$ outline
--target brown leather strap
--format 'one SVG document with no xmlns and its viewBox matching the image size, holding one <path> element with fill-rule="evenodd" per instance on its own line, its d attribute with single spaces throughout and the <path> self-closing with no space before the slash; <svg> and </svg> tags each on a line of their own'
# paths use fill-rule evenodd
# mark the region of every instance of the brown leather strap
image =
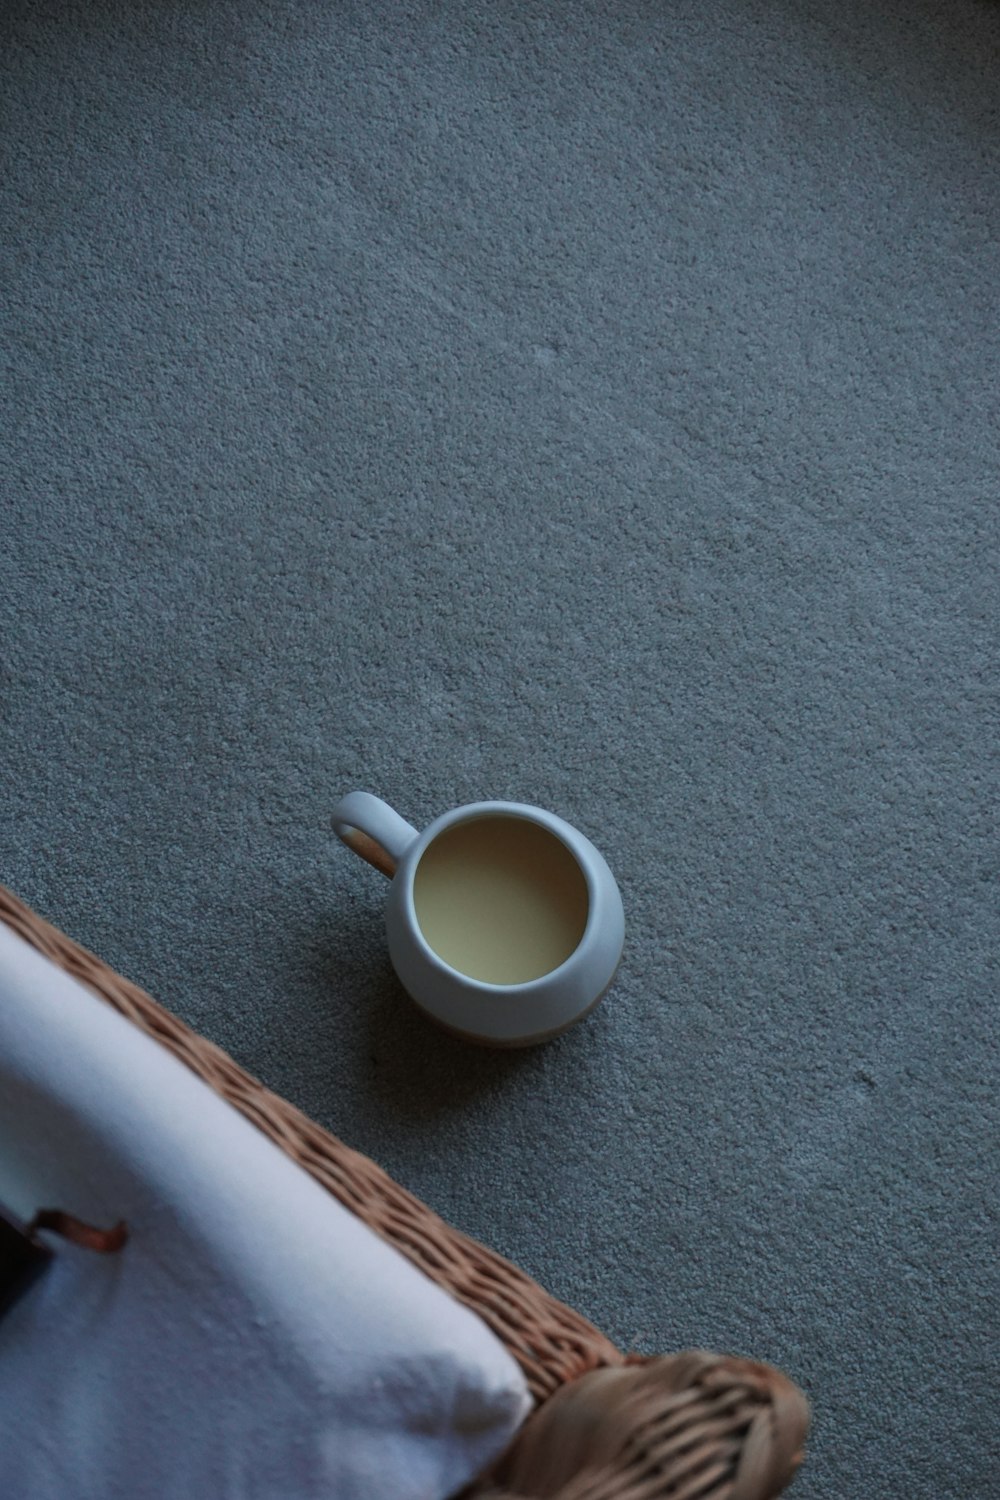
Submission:
<svg viewBox="0 0 1000 1500">
<path fill-rule="evenodd" d="M 41 1230 L 53 1232 L 80 1247 L 101 1253 L 114 1253 L 120 1251 L 127 1242 L 128 1232 L 124 1220 L 107 1230 L 98 1229 L 60 1210 L 42 1209 L 36 1213 L 27 1230 L 29 1238 Z"/>
</svg>

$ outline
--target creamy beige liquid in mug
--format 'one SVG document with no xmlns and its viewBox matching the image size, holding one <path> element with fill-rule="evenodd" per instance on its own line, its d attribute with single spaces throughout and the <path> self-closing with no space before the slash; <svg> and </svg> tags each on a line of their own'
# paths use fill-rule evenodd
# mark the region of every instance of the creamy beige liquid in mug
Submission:
<svg viewBox="0 0 1000 1500">
<path fill-rule="evenodd" d="M 491 984 L 516 984 L 539 978 L 564 962 L 581 942 L 587 921 L 589 901 L 585 878 L 573 854 L 553 833 L 527 820 L 508 816 L 488 816 L 453 825 L 436 838 L 421 855 L 414 878 L 413 897 L 418 924 L 427 943 L 446 963 L 474 979 Z"/>
</svg>

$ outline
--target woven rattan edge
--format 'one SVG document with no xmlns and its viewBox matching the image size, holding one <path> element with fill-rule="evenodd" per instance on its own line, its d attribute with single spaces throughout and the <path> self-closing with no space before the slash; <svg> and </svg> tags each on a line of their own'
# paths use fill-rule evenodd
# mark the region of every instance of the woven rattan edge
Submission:
<svg viewBox="0 0 1000 1500">
<path fill-rule="evenodd" d="M 520 1365 L 538 1406 L 499 1461 L 462 1493 L 461 1500 L 773 1500 L 799 1469 L 809 1422 L 809 1406 L 801 1392 L 784 1374 L 764 1364 L 698 1351 L 653 1358 L 625 1357 L 583 1317 L 551 1296 L 516 1266 L 446 1223 L 369 1159 L 348 1147 L 248 1074 L 230 1057 L 0 886 L 0 920 L 168 1049 L 373 1230 L 490 1327 Z"/>
<path fill-rule="evenodd" d="M 563 1387 L 531 1416 L 507 1452 L 459 1500 L 773 1500 L 795 1475 L 801 1463 L 809 1422 L 809 1406 L 801 1391 L 780 1370 L 752 1361 L 694 1349 L 675 1355 L 630 1361 L 625 1367 L 596 1370 Z"/>
<path fill-rule="evenodd" d="M 354 1151 L 245 1071 L 225 1051 L 198 1034 L 146 993 L 36 913 L 8 889 L 0 885 L 0 920 L 162 1045 L 252 1123 L 346 1207 L 436 1283 L 482 1319 L 518 1362 L 537 1402 L 588 1370 L 622 1363 L 623 1356 L 608 1339 L 579 1314 L 550 1295 L 529 1276 L 495 1252 L 453 1228 L 362 1153 Z"/>
</svg>

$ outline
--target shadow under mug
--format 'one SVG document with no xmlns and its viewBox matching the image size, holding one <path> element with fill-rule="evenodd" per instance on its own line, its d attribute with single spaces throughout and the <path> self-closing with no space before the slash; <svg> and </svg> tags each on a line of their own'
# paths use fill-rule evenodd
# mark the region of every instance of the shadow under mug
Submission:
<svg viewBox="0 0 1000 1500">
<path fill-rule="evenodd" d="M 399 979 L 417 1005 L 439 1024 L 468 1039 L 497 1046 L 527 1046 L 556 1036 L 585 1016 L 604 995 L 618 966 L 624 941 L 624 913 L 619 889 L 603 857 L 587 838 L 554 814 L 526 804 L 498 801 L 469 804 L 443 814 L 420 833 L 382 800 L 366 792 L 352 792 L 342 799 L 332 814 L 333 829 L 344 843 L 391 879 L 386 914 L 389 953 Z"/>
</svg>

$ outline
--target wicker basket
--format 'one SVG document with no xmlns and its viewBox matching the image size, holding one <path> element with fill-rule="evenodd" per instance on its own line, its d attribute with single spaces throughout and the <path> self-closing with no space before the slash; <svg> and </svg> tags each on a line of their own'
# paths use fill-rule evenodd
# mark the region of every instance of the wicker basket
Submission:
<svg viewBox="0 0 1000 1500">
<path fill-rule="evenodd" d="M 199 1035 L 0 886 L 0 920 L 176 1055 L 360 1219 L 487 1324 L 521 1366 L 538 1407 L 500 1463 L 464 1493 L 463 1499 L 642 1500 L 766 1500 L 784 1488 L 800 1464 L 809 1408 L 800 1390 L 773 1367 L 697 1351 L 653 1359 L 626 1357 L 581 1315 L 553 1298 L 521 1270 L 447 1224 L 367 1158 L 350 1149 L 245 1072 L 225 1052 Z"/>
</svg>

